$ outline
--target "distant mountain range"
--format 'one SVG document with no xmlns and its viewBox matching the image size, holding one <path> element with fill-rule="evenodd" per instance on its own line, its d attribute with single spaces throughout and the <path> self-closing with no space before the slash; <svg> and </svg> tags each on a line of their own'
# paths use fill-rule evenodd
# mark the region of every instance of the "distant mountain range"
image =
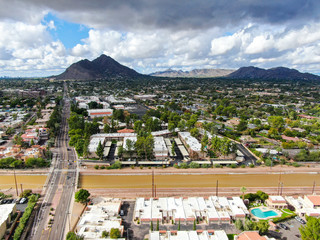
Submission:
<svg viewBox="0 0 320 240">
<path fill-rule="evenodd" d="M 226 76 L 226 78 L 233 79 L 247 79 L 268 80 L 300 80 L 311 81 L 316 80 L 316 81 L 320 80 L 320 76 L 308 73 L 302 73 L 297 70 L 283 67 L 278 67 L 269 69 L 265 69 L 249 66 L 251 67 L 243 67 Z"/>
<path fill-rule="evenodd" d="M 190 71 L 178 71 L 170 69 L 166 71 L 153 73 L 148 76 L 139 73 L 132 69 L 122 65 L 110 57 L 104 54 L 92 61 L 87 60 L 87 59 L 74 63 L 70 66 L 61 74 L 53 77 L 56 79 L 61 80 L 73 79 L 78 80 L 107 79 L 107 78 L 118 79 L 125 79 L 123 78 L 131 79 L 143 77 L 150 77 L 154 76 L 161 77 L 190 77 L 199 78 L 222 77 L 228 79 L 246 79 L 269 80 L 298 80 L 307 81 L 320 80 L 320 76 L 308 73 L 302 73 L 296 70 L 283 67 L 272 68 L 270 69 L 265 69 L 254 67 L 243 67 L 235 71 L 226 69 L 197 69 Z"/>
<path fill-rule="evenodd" d="M 169 69 L 165 71 L 161 71 L 149 74 L 150 76 L 167 77 L 183 77 L 190 78 L 188 77 L 202 78 L 219 77 L 226 76 L 230 74 L 236 70 L 226 69 L 195 69 L 191 71 L 188 71 L 176 70 Z"/>
<path fill-rule="evenodd" d="M 100 79 L 113 78 L 132 78 L 136 77 L 143 76 L 142 74 L 138 73 L 134 70 L 122 65 L 110 57 L 103 54 L 101 56 L 92 61 L 87 60 L 87 59 L 74 63 L 63 72 L 62 74 L 55 76 L 56 79 L 61 80 L 71 79 L 80 80 Z"/>
</svg>

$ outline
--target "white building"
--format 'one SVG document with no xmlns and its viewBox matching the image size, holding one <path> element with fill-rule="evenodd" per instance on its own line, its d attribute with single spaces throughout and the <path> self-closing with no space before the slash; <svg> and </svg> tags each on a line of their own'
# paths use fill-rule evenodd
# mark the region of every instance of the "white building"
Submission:
<svg viewBox="0 0 320 240">
<path fill-rule="evenodd" d="M 154 137 L 154 150 L 153 148 L 154 155 L 156 159 L 164 159 L 168 158 L 168 149 L 166 145 L 165 141 L 163 137 Z"/>
<path fill-rule="evenodd" d="M 0 205 L 0 213 L 1 211 L 0 218 L 0 239 L 2 239 L 4 237 L 8 224 L 12 219 L 11 220 L 12 215 L 16 212 L 16 204 L 3 204 L 5 205 Z"/>
<path fill-rule="evenodd" d="M 100 141 L 103 147 L 104 146 L 105 140 L 105 138 L 91 138 L 88 148 L 88 151 L 91 155 L 96 157 L 96 154 L 97 148 L 99 144 Z"/>
<path fill-rule="evenodd" d="M 285 197 L 285 198 L 289 205 L 293 206 L 295 208 L 295 212 L 300 216 L 305 216 L 320 217 L 320 195 L 307 195 L 303 197 L 305 198 L 300 197 L 296 198 L 289 196 Z"/>
<path fill-rule="evenodd" d="M 102 239 L 102 232 L 105 231 L 110 232 L 112 228 L 118 228 L 122 236 L 124 229 L 125 228 L 121 225 L 123 220 L 119 217 L 119 213 L 121 205 L 121 199 L 102 198 L 93 199 L 93 205 L 88 205 L 79 222 L 76 229 L 78 235 L 84 236 L 84 239 Z"/>
<path fill-rule="evenodd" d="M 203 230 L 199 230 L 197 231 L 156 231 L 150 232 L 149 236 L 149 240 L 228 240 L 228 236 L 224 230 L 207 230 L 201 231 Z"/>
<path fill-rule="evenodd" d="M 134 219 L 143 222 L 155 222 L 159 220 L 160 223 L 171 223 L 171 221 L 178 222 L 192 222 L 196 220 L 205 223 L 229 223 L 233 219 L 243 219 L 250 213 L 239 196 L 230 198 L 213 196 L 208 198 L 199 197 L 181 198 L 172 198 L 174 197 L 153 199 L 138 198 L 136 202 L 134 215 Z"/>
<path fill-rule="evenodd" d="M 179 132 L 178 134 L 179 138 L 186 148 L 187 149 L 190 156 L 194 156 L 194 158 L 197 158 L 203 155 L 203 153 L 201 153 L 201 145 L 200 143 L 195 137 L 191 136 L 190 132 Z"/>
</svg>

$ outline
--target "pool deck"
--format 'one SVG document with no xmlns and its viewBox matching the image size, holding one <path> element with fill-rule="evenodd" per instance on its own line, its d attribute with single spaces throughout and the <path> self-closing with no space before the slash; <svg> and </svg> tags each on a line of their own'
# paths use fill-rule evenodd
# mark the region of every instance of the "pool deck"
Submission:
<svg viewBox="0 0 320 240">
<path fill-rule="evenodd" d="M 250 209 L 250 211 L 252 218 L 256 219 L 257 220 L 266 220 L 278 217 L 281 217 L 282 213 L 277 210 L 264 206 L 260 206 L 258 207 L 257 207 Z M 273 216 L 262 218 L 255 216 L 251 211 L 255 209 L 259 209 L 263 212 L 270 211 L 276 212 L 274 213 L 278 214 L 277 216 Z"/>
</svg>

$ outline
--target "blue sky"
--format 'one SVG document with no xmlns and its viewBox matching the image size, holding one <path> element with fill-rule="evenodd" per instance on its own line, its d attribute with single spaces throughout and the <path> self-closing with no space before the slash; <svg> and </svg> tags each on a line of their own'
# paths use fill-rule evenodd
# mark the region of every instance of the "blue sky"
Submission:
<svg viewBox="0 0 320 240">
<path fill-rule="evenodd" d="M 73 23 L 57 17 L 55 14 L 49 13 L 45 15 L 42 21 L 43 24 L 46 25 L 51 21 L 53 21 L 55 27 L 53 28 L 48 28 L 48 30 L 54 40 L 60 40 L 67 49 L 70 49 L 81 43 L 81 39 L 84 39 L 88 37 L 89 28 L 83 24 Z"/>
<path fill-rule="evenodd" d="M 109 55 L 117 61 L 142 73 L 149 73 L 168 69 L 187 70 L 206 68 L 216 68 L 235 69 L 245 66 L 254 66 L 264 68 L 282 66 L 296 69 L 302 72 L 320 73 L 320 0 L 271 0 L 267 1 L 235 0 L 213 0 L 188 1 L 182 0 L 134 0 L 130 1 L 84 0 L 55 1 L 49 0 L 16 0 L 14 1 L 0 1 L 0 76 L 48 76 L 61 73 L 71 64 L 85 58 L 92 60 L 103 54 Z"/>
</svg>

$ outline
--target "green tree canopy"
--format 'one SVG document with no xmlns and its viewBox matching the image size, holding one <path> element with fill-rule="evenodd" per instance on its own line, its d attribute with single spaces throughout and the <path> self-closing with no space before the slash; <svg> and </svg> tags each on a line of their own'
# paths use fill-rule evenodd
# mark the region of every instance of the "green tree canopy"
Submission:
<svg viewBox="0 0 320 240">
<path fill-rule="evenodd" d="M 303 226 L 303 225 L 299 228 L 301 235 L 302 240 L 320 240 L 320 218 L 309 217 L 308 216 L 306 225 Z"/>
<path fill-rule="evenodd" d="M 91 194 L 87 191 L 89 190 L 81 189 L 75 193 L 75 198 L 76 202 L 85 203 L 87 202 L 90 195 Z"/>
</svg>

